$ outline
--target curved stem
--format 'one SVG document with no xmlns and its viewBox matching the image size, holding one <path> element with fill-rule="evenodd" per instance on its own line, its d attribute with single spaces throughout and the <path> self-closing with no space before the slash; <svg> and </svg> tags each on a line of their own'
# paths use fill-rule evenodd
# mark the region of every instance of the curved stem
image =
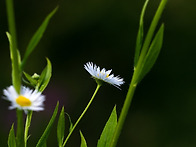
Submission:
<svg viewBox="0 0 196 147">
<path fill-rule="evenodd" d="M 84 110 L 78 119 L 69 133 L 67 137 L 64 142 L 63 147 L 65 146 L 68 140 L 76 127 L 82 118 L 85 114 L 92 102 L 99 89 L 101 86 L 102 85 L 98 84 L 94 93 L 92 97 Z"/>
</svg>

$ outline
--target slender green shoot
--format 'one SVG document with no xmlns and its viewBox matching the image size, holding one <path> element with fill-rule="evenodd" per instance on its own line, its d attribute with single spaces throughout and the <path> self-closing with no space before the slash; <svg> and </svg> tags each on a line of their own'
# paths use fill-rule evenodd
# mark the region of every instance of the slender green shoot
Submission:
<svg viewBox="0 0 196 147">
<path fill-rule="evenodd" d="M 17 118 L 17 126 L 16 139 L 17 147 L 23 147 L 24 145 L 24 129 L 23 114 L 23 110 L 16 109 L 18 110 L 16 110 Z"/>
<path fill-rule="evenodd" d="M 27 115 L 25 127 L 24 138 L 24 147 L 27 147 L 27 141 L 30 136 L 28 136 L 28 133 L 31 122 L 31 118 L 32 118 L 33 111 L 29 111 Z"/>
<path fill-rule="evenodd" d="M 92 97 L 84 110 L 74 125 L 70 131 L 64 142 L 63 147 L 65 146 L 68 140 L 76 127 L 85 114 L 92 102 L 100 87 L 101 87 L 100 83 L 99 85 L 98 83 L 95 91 Z"/>
<path fill-rule="evenodd" d="M 152 41 L 153 35 L 154 37 L 154 32 L 158 23 L 159 20 L 167 2 L 167 0 L 162 0 L 156 12 L 149 29 L 145 39 L 144 42 L 136 67 L 135 67 L 132 79 L 127 95 L 122 109 L 121 112 L 117 125 L 112 141 L 110 147 L 115 147 L 117 144 L 117 142 L 124 124 L 130 106 L 133 98 L 134 93 L 138 83 L 141 79 L 142 72 L 146 72 L 143 70 L 146 60 L 149 51 L 149 47 Z M 162 36 L 159 37 L 162 38 Z M 164 27 L 160 27 L 162 28 Z M 160 29 L 162 30 L 164 29 Z M 157 38 L 156 40 L 158 40 Z M 154 61 L 155 63 L 155 60 Z"/>
<path fill-rule="evenodd" d="M 15 20 L 14 11 L 13 0 L 6 0 L 7 14 L 9 29 L 10 34 L 8 38 L 10 43 L 10 55 L 12 63 L 12 82 L 17 92 L 20 93 L 21 81 L 21 72 L 19 66 L 19 53 L 17 50 L 17 39 L 16 35 Z M 20 110 L 16 110 L 17 118 L 17 132 L 16 136 L 17 146 L 18 146 L 22 147 L 24 142 L 23 137 L 23 129 L 24 131 L 23 124 L 23 112 Z"/>
<path fill-rule="evenodd" d="M 21 81 L 21 73 L 19 64 L 18 60 L 19 62 L 19 56 L 18 56 L 19 54 L 17 50 L 17 42 L 16 33 L 15 22 L 14 11 L 13 0 L 6 0 L 7 12 L 8 21 L 9 29 L 10 34 L 11 34 L 9 38 L 8 37 L 10 44 L 10 55 L 12 62 L 12 81 L 15 88 L 18 93 L 20 93 Z"/>
</svg>

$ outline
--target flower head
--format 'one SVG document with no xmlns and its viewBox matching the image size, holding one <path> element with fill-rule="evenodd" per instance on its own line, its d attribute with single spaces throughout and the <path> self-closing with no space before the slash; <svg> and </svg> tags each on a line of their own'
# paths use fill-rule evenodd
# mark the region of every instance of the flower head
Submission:
<svg viewBox="0 0 196 147">
<path fill-rule="evenodd" d="M 108 71 L 104 68 L 103 67 L 102 71 L 98 65 L 97 67 L 95 63 L 94 66 L 92 62 L 89 62 L 85 64 L 84 67 L 92 76 L 95 80 L 99 83 L 103 81 L 112 85 L 118 88 L 124 83 L 123 79 L 118 76 L 115 77 L 112 73 L 110 76 L 110 74 L 112 70 L 108 70 Z"/>
<path fill-rule="evenodd" d="M 18 94 L 13 86 L 9 86 L 8 88 L 3 90 L 4 97 L 3 98 L 11 102 L 11 107 L 10 105 L 9 109 L 14 109 L 16 108 L 24 110 L 26 112 L 28 111 L 26 110 L 39 111 L 44 110 L 43 105 L 44 99 L 45 101 L 45 96 L 41 94 L 41 92 L 36 91 L 38 90 L 34 90 L 34 91 L 24 86 L 21 87 L 21 91 L 20 94 Z"/>
</svg>

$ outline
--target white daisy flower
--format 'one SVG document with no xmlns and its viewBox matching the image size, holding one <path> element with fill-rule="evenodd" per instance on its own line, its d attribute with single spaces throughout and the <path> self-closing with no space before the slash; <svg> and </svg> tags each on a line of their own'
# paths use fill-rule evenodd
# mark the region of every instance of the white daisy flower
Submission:
<svg viewBox="0 0 196 147">
<path fill-rule="evenodd" d="M 3 90 L 4 97 L 3 98 L 11 102 L 11 107 L 10 105 L 9 109 L 14 109 L 16 108 L 24 110 L 26 112 L 28 111 L 26 110 L 39 111 L 44 110 L 43 105 L 44 100 L 45 102 L 45 96 L 41 94 L 41 92 L 36 91 L 38 90 L 34 90 L 34 91 L 24 86 L 21 87 L 21 91 L 20 94 L 17 93 L 14 87 L 15 86 L 11 86 L 6 89 Z"/>
<path fill-rule="evenodd" d="M 101 71 L 99 66 L 98 65 L 97 67 L 95 63 L 94 66 L 92 62 L 89 62 L 85 64 L 84 67 L 92 76 L 95 80 L 99 83 L 103 81 L 112 85 L 118 88 L 124 83 L 123 79 L 118 76 L 115 77 L 112 73 L 110 76 L 110 74 L 112 70 L 108 70 L 108 72 L 104 67 Z"/>
</svg>

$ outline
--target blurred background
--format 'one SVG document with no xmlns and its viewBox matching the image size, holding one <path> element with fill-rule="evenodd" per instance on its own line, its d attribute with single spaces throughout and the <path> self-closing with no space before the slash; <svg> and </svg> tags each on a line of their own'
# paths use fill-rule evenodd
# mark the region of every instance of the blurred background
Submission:
<svg viewBox="0 0 196 147">
<path fill-rule="evenodd" d="M 121 88 L 121 90 L 109 85 L 105 85 L 101 88 L 87 113 L 71 137 L 67 145 L 69 147 L 76 147 L 80 146 L 80 140 L 79 131 L 81 129 L 89 147 L 95 147 L 104 126 L 115 104 L 117 105 L 117 111 L 119 116 L 129 85 L 133 71 L 133 61 L 135 44 L 139 21 L 140 13 L 145 0 L 129 1 L 131 0 L 110 0 L 106 1 L 102 0 L 37 0 L 31 1 L 21 0 L 15 2 L 15 9 L 18 43 L 22 58 L 29 41 L 33 34 L 47 15 L 50 12 L 59 4 L 59 9 L 51 20 L 45 33 L 42 39 L 29 59 L 24 70 L 29 74 L 40 73 L 46 64 L 45 56 L 51 60 L 53 67 L 53 75 L 50 83 L 44 92 L 47 98 L 45 105 L 45 111 L 33 114 L 32 124 L 30 130 L 29 147 L 34 147 L 38 139 L 44 130 L 52 114 L 58 100 L 61 107 L 65 105 L 65 110 L 71 117 L 73 122 L 75 122 L 85 107 L 92 95 L 97 85 L 83 67 L 86 62 L 91 61 L 103 68 L 112 69 L 114 74 L 123 77 L 126 83 Z M 122 147 L 196 147 L 196 141 L 196 65 L 196 45 L 195 41 L 196 25 L 196 0 L 191 0 L 187 1 L 183 0 L 169 0 L 160 22 L 165 22 L 165 30 L 164 41 L 161 53 L 155 65 L 151 71 L 138 86 L 133 99 L 132 104 L 123 129 L 117 146 Z M 8 31 L 6 13 L 5 0 L 0 0 L 0 47 L 1 51 L 0 56 L 0 89 L 4 89 L 11 84 L 11 66 L 9 54 L 9 46 L 5 32 Z M 0 98 L 0 146 L 7 146 L 7 137 L 12 123 L 16 123 L 16 119 L 15 110 L 8 110 L 9 102 Z M 147 30 L 160 1 L 158 0 L 150 0 L 145 17 L 145 34 Z M 48 141 L 48 146 L 53 147 L 57 146 L 56 135 L 56 126 L 54 126 Z M 66 117 L 66 129 L 70 125 Z"/>
</svg>

